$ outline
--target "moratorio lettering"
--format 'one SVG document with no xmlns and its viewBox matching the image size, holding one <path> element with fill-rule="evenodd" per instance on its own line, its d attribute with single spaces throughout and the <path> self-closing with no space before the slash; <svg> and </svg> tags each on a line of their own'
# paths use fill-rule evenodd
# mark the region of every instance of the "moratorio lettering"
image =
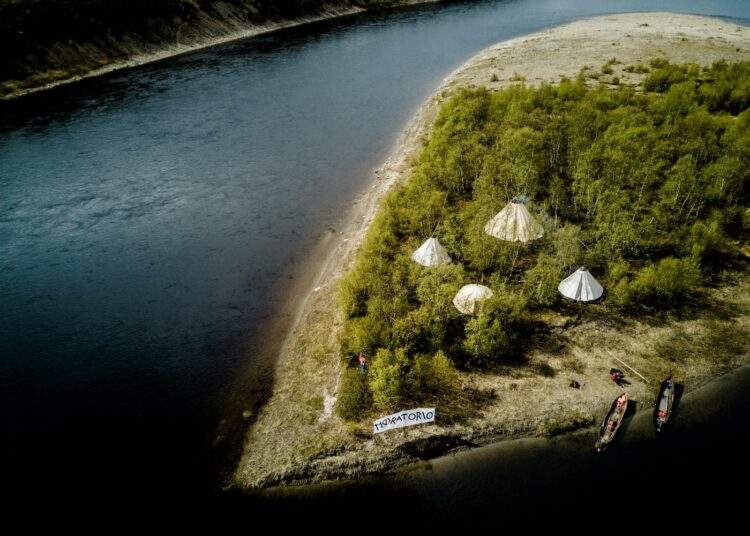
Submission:
<svg viewBox="0 0 750 536">
<path fill-rule="evenodd" d="M 404 411 L 376 419 L 373 423 L 373 433 L 376 434 L 389 430 L 423 423 L 434 422 L 435 418 L 435 408 L 418 408 Z"/>
</svg>

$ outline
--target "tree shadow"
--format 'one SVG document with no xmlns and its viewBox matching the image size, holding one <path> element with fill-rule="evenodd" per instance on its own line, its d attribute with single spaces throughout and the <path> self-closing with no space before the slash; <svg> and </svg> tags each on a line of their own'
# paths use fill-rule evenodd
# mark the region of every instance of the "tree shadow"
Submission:
<svg viewBox="0 0 750 536">
<path fill-rule="evenodd" d="M 441 397 L 439 409 L 441 424 L 451 425 L 464 423 L 469 421 L 478 413 L 480 413 L 490 405 L 498 398 L 495 389 L 481 389 L 470 387 L 469 388 L 457 389 L 449 396 Z"/>
<path fill-rule="evenodd" d="M 443 434 L 439 435 L 416 439 L 405 443 L 399 446 L 398 450 L 410 456 L 423 460 L 427 460 L 439 457 L 447 454 L 453 451 L 477 447 L 478 445 L 452 434 Z"/>
</svg>

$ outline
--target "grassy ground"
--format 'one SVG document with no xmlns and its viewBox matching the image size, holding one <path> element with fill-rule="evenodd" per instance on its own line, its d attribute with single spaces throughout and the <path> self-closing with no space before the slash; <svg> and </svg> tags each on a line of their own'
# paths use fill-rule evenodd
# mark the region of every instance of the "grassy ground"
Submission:
<svg viewBox="0 0 750 536">
<path fill-rule="evenodd" d="M 347 230 L 341 233 L 304 305 L 294 330 L 284 346 L 277 368 L 275 392 L 249 432 L 244 454 L 235 474 L 234 485 L 246 488 L 351 477 L 393 469 L 456 446 L 481 443 L 522 435 L 553 435 L 599 421 L 620 389 L 607 376 L 611 366 L 625 371 L 629 384 L 623 387 L 640 410 L 653 404 L 659 382 L 670 373 L 689 390 L 732 368 L 750 362 L 750 250 L 743 246 L 743 254 L 722 261 L 727 265 L 721 277 L 674 312 L 644 309 L 628 318 L 617 314 L 604 303 L 582 307 L 561 302 L 555 313 L 537 319 L 543 334 L 529 341 L 522 361 L 489 371 L 460 373 L 458 389 L 437 404 L 437 423 L 371 436 L 371 421 L 347 426 L 331 410 L 341 374 L 338 342 L 343 321 L 334 297 L 338 279 L 351 268 L 354 256 L 385 192 L 397 181 L 408 179 L 412 162 L 426 140 L 439 105 L 457 88 L 474 86 L 503 87 L 525 79 L 525 83 L 556 82 L 562 76 L 573 78 L 587 65 L 590 83 L 639 83 L 645 75 L 637 68 L 655 58 L 709 64 L 719 59 L 746 59 L 750 46 L 750 29 L 719 20 L 674 14 L 632 14 L 593 18 L 499 44 L 484 51 L 449 76 L 422 108 L 401 137 L 394 155 L 378 170 L 372 188 L 358 199 Z M 624 361 L 647 379 L 643 380 L 620 362 Z"/>
</svg>

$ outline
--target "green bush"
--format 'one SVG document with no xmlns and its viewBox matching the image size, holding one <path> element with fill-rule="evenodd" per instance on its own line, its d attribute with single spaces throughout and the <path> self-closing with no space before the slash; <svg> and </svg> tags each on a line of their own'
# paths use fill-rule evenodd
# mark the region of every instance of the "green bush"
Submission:
<svg viewBox="0 0 750 536">
<path fill-rule="evenodd" d="M 656 263 L 649 263 L 637 273 L 634 279 L 629 283 L 626 278 L 621 279 L 616 286 L 614 292 L 617 303 L 625 306 L 637 303 L 644 303 L 655 306 L 663 306 L 682 298 L 692 291 L 701 284 L 702 278 L 699 262 L 693 256 L 680 259 L 668 257 Z"/>
<path fill-rule="evenodd" d="M 338 415 L 345 420 L 350 421 L 355 421 L 359 420 L 369 412 L 372 406 L 373 401 L 372 396 L 367 383 L 366 374 L 357 369 L 347 368 L 344 372 L 336 404 L 336 410 Z"/>
<path fill-rule="evenodd" d="M 410 371 L 409 371 L 407 379 L 411 396 L 422 399 L 432 395 L 438 395 L 449 391 L 454 387 L 456 380 L 456 372 L 453 364 L 442 351 L 438 351 L 437 353 L 431 356 L 423 354 L 417 355 Z"/>
<path fill-rule="evenodd" d="M 654 91 L 662 93 L 668 90 L 674 84 L 684 82 L 687 78 L 687 74 L 688 70 L 687 66 L 681 66 L 670 64 L 664 60 L 655 60 L 650 63 L 653 69 L 643 82 L 643 88 L 648 91 Z"/>
<path fill-rule="evenodd" d="M 678 259 L 669 257 L 661 260 L 656 264 L 649 264 L 639 272 L 633 283 L 634 290 L 641 300 L 649 298 L 657 298 L 670 300 L 684 296 L 700 284 L 702 279 L 700 267 L 696 259 L 692 257 Z"/>
<path fill-rule="evenodd" d="M 379 350 L 371 362 L 369 370 L 370 387 L 375 405 L 379 410 L 393 410 L 398 409 L 404 397 L 406 389 L 406 376 L 408 362 L 404 351 L 400 348 L 394 352 L 384 348 Z"/>
<path fill-rule="evenodd" d="M 561 280 L 562 271 L 560 265 L 554 257 L 546 253 L 541 253 L 538 258 L 535 266 L 526 272 L 526 287 L 532 302 L 542 306 L 548 306 L 552 304 L 557 300 L 558 294 L 558 285 Z"/>
<path fill-rule="evenodd" d="M 469 358 L 469 363 L 473 365 L 484 365 L 490 363 L 507 354 L 510 349 L 510 341 L 500 320 L 489 315 L 480 315 L 469 320 L 465 327 L 465 337 L 463 343 L 464 349 Z"/>
</svg>

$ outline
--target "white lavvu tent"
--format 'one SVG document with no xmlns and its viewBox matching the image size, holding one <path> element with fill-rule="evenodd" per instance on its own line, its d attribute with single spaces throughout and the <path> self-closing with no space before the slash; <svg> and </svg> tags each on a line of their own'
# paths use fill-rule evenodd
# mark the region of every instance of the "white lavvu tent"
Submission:
<svg viewBox="0 0 750 536">
<path fill-rule="evenodd" d="M 544 235 L 544 231 L 541 225 L 535 220 L 526 207 L 521 199 L 516 198 L 507 205 L 494 217 L 487 223 L 484 230 L 487 234 L 500 239 L 508 241 L 517 241 L 526 242 L 540 238 Z"/>
<path fill-rule="evenodd" d="M 485 286 L 476 284 L 469 284 L 461 288 L 453 299 L 454 306 L 463 314 L 474 314 L 477 302 L 487 299 L 493 296 L 492 290 Z"/>
<path fill-rule="evenodd" d="M 585 268 L 581 267 L 559 284 L 558 291 L 563 297 L 580 302 L 590 302 L 598 300 L 603 294 L 603 288 Z"/>
<path fill-rule="evenodd" d="M 434 237 L 429 237 L 412 255 L 412 259 L 423 266 L 430 266 L 448 263 L 451 263 L 451 258 L 443 246 L 439 243 L 438 239 Z"/>
</svg>

